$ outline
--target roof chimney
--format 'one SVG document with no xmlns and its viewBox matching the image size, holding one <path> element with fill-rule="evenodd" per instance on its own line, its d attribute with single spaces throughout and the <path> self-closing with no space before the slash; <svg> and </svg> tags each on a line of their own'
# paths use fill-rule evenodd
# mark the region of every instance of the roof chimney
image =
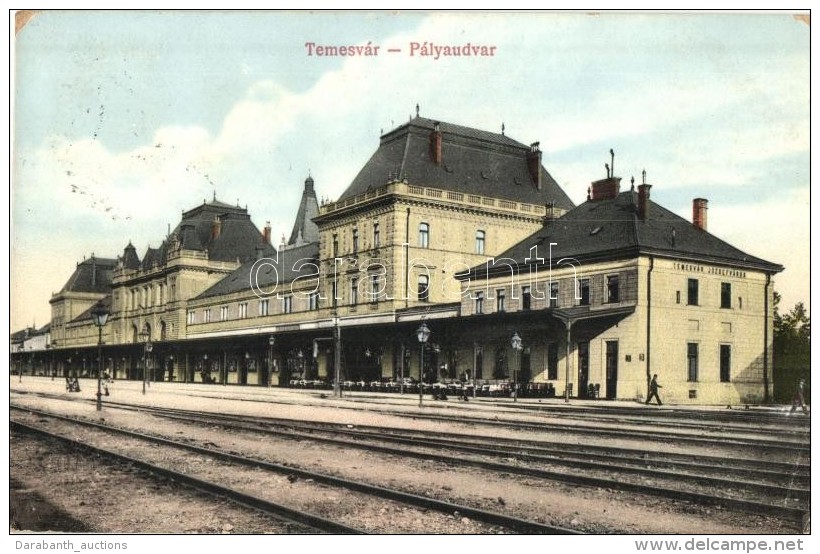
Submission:
<svg viewBox="0 0 820 554">
<path fill-rule="evenodd" d="M 218 216 L 215 216 L 211 227 L 211 241 L 217 240 L 220 235 L 221 231 L 221 222 Z"/>
<path fill-rule="evenodd" d="M 620 183 L 621 177 L 614 177 L 614 151 L 610 148 L 611 160 L 611 167 L 609 163 L 605 163 L 607 178 L 592 182 L 590 193 L 588 196 L 589 200 L 594 201 L 609 199 L 614 199 L 620 193 Z"/>
<path fill-rule="evenodd" d="M 441 165 L 442 161 L 442 135 L 440 129 L 440 122 L 434 122 L 434 129 L 430 136 L 431 159 L 437 165 Z"/>
<path fill-rule="evenodd" d="M 265 243 L 270 244 L 271 244 L 271 232 L 272 230 L 270 221 L 267 221 L 263 231 L 263 239 Z"/>
<path fill-rule="evenodd" d="M 541 142 L 535 142 L 530 145 L 530 149 L 527 155 L 527 164 L 529 173 L 537 189 L 541 190 L 542 187 L 541 176 L 542 153 L 539 147 Z"/>
<path fill-rule="evenodd" d="M 608 178 L 597 181 L 591 182 L 591 188 L 590 201 L 596 201 L 615 198 L 620 193 L 620 177 L 606 177 Z"/>
<path fill-rule="evenodd" d="M 640 220 L 646 220 L 649 215 L 649 202 L 651 185 L 644 183 L 638 186 L 638 216 Z"/>
<path fill-rule="evenodd" d="M 696 198 L 693 201 L 693 225 L 699 229 L 706 231 L 707 229 L 707 219 L 708 199 Z"/>
</svg>

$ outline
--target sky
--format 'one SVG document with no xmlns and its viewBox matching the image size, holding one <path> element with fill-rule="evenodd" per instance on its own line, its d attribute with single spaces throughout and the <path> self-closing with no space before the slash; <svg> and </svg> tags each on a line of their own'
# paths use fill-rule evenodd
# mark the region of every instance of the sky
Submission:
<svg viewBox="0 0 820 554">
<path fill-rule="evenodd" d="M 604 177 L 611 147 L 615 152 L 615 172 L 626 184 L 645 169 L 653 200 L 691 221 L 693 197 L 709 199 L 708 231 L 748 253 L 787 267 L 774 281 L 786 310 L 801 300 L 809 307 L 810 29 L 805 21 L 787 14 L 649 13 L 265 12 L 51 11 L 37 13 L 16 35 L 13 44 L 13 103 L 10 303 L 11 331 L 50 320 L 49 297 L 60 290 L 83 257 L 116 257 L 131 240 L 141 257 L 148 247 L 157 247 L 186 211 L 212 198 L 246 207 L 260 230 L 270 220 L 274 238 L 289 236 L 306 177 L 312 175 L 319 198 L 337 199 L 377 148 L 380 134 L 406 122 L 418 108 L 424 117 L 500 133 L 526 144 L 539 141 L 545 167 L 576 204 L 583 203 L 590 182 Z M 410 55 L 412 44 L 495 46 L 494 56 L 442 57 Z M 380 46 L 377 56 L 318 56 L 306 43 L 324 46 Z"/>
</svg>

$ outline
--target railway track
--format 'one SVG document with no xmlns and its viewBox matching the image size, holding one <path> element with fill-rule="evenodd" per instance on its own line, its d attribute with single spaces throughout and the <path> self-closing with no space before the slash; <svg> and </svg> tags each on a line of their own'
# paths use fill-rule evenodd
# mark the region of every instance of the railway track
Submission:
<svg viewBox="0 0 820 554">
<path fill-rule="evenodd" d="M 571 434 L 583 434 L 589 438 L 594 437 L 669 443 L 673 442 L 694 446 L 733 446 L 741 448 L 766 450 L 779 449 L 806 457 L 810 456 L 809 434 L 811 429 L 806 425 L 794 430 L 792 423 L 794 418 L 784 422 L 779 418 L 769 416 L 767 420 L 779 423 L 776 428 L 762 429 L 759 423 L 748 427 L 727 429 L 711 426 L 708 421 L 701 420 L 696 426 L 683 425 L 678 421 L 662 424 L 655 419 L 661 412 L 652 412 L 652 419 L 631 419 L 625 426 L 616 421 L 606 421 L 595 419 L 603 410 L 578 408 L 579 417 L 574 419 L 593 421 L 596 426 L 526 420 L 518 420 L 500 416 L 496 410 L 486 417 L 473 415 L 473 410 L 458 409 L 458 404 L 436 404 L 458 412 L 457 421 L 466 424 L 477 424 L 514 430 Z M 426 413 L 416 410 L 398 411 L 368 407 L 366 412 L 418 420 L 451 423 L 455 420 L 453 414 Z M 262 398 L 233 398 L 220 395 L 204 394 L 195 397 L 258 403 L 302 406 L 296 402 L 273 400 L 266 396 Z M 27 393 L 47 398 L 65 399 L 65 395 L 42 393 Z M 360 411 L 362 407 L 333 404 L 333 408 Z M 533 408 L 536 415 L 549 416 L 552 412 Z M 620 412 L 633 414 L 639 409 L 615 408 Z M 700 432 L 680 431 L 681 427 L 695 429 Z M 516 406 L 509 403 L 503 409 L 512 408 L 515 414 Z M 553 411 L 563 412 L 568 409 L 553 407 Z M 771 439 L 772 433 L 782 438 Z"/>
<path fill-rule="evenodd" d="M 440 462 L 453 466 L 472 466 L 490 471 L 521 475 L 579 485 L 604 488 L 711 506 L 721 506 L 734 510 L 775 517 L 794 523 L 801 522 L 805 512 L 800 506 L 809 502 L 809 491 L 803 487 L 808 481 L 808 467 L 782 464 L 778 471 L 760 469 L 758 460 L 739 461 L 716 457 L 705 465 L 699 457 L 674 454 L 670 460 L 655 452 L 651 456 L 641 451 L 588 446 L 581 448 L 560 443 L 508 440 L 494 438 L 486 440 L 458 440 L 452 435 L 442 439 L 440 434 L 372 427 L 351 429 L 346 426 L 257 417 L 250 423 L 245 417 L 226 414 L 215 415 L 200 411 L 157 408 L 111 403 L 112 407 L 135 410 L 206 426 L 218 425 L 232 431 L 252 432 L 294 440 L 306 440 Z M 775 498 L 789 499 L 778 504 L 746 500 L 749 495 L 762 499 Z M 567 472 L 566 468 L 588 470 L 585 474 Z M 709 477 L 708 472 L 723 472 L 723 477 Z M 740 477 L 755 477 L 758 481 L 744 480 Z M 688 471 L 669 471 L 683 467 Z M 636 476 L 631 481 L 626 475 Z"/>
<path fill-rule="evenodd" d="M 290 523 L 294 523 L 308 531 L 339 534 L 361 534 L 362 531 L 316 515 L 294 509 L 208 481 L 204 480 L 129 456 L 95 446 L 61 435 L 53 433 L 39 427 L 16 421 L 10 421 L 11 430 L 60 442 L 70 448 L 101 457 L 110 462 L 138 469 L 160 478 L 173 480 L 178 483 L 216 497 L 226 498 L 243 506 L 249 507 Z"/>
<path fill-rule="evenodd" d="M 582 534 L 578 531 L 527 520 L 508 515 L 426 497 L 397 490 L 269 462 L 229 452 L 113 427 L 107 425 L 26 408 L 12 407 L 14 411 L 28 412 L 39 418 L 51 418 L 66 424 L 90 428 L 164 447 L 162 451 L 177 449 L 198 455 L 210 457 L 228 463 L 284 475 L 301 480 L 339 488 L 368 496 L 438 512 L 444 517 L 455 513 L 478 522 L 515 532 L 533 534 Z M 38 433 L 72 445 L 77 448 L 91 449 L 100 455 L 142 468 L 168 477 L 202 490 L 230 498 L 245 505 L 264 510 L 278 511 L 285 517 L 325 532 L 344 533 L 358 533 L 363 531 L 328 519 L 273 503 L 258 497 L 209 481 L 203 481 L 192 476 L 109 450 L 101 449 L 20 421 L 11 420 L 12 428 L 31 433 Z M 417 529 L 411 532 L 425 532 Z"/>
</svg>

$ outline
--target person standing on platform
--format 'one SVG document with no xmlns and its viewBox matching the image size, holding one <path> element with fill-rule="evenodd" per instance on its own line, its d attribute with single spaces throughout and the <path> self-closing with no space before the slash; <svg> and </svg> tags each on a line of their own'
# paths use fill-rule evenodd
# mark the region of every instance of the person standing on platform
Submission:
<svg viewBox="0 0 820 554">
<path fill-rule="evenodd" d="M 805 379 L 800 379 L 797 384 L 793 398 L 792 406 L 790 411 L 790 415 L 795 412 L 797 407 L 800 406 L 802 409 L 804 414 L 808 414 L 808 410 L 805 401 Z"/>
</svg>

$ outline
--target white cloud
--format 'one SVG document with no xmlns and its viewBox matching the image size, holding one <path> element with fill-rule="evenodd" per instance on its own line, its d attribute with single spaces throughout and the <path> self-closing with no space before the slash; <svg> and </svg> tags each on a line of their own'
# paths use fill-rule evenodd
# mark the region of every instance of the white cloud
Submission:
<svg viewBox="0 0 820 554">
<path fill-rule="evenodd" d="M 258 226 L 271 219 L 275 232 L 288 233 L 307 170 L 311 169 L 320 196 L 338 197 L 378 146 L 378 133 L 405 122 L 419 102 L 421 115 L 490 130 L 498 130 L 505 121 L 508 135 L 525 143 L 540 139 L 547 168 L 575 201 L 583 201 L 588 183 L 602 176 L 609 146 L 616 148 L 618 173 L 626 178 L 646 167 L 653 181 L 672 188 L 704 183 L 735 187 L 749 182 L 756 163 L 808 150 L 807 108 L 799 104 L 808 96 L 804 54 L 783 58 L 777 67 L 753 72 L 732 65 L 737 53 L 707 52 L 708 74 L 687 74 L 698 65 L 697 54 L 663 52 L 662 60 L 675 59 L 675 67 L 657 65 L 656 52 L 642 45 L 661 41 L 667 29 L 654 18 L 516 16 L 513 24 L 498 24 L 498 16 L 437 14 L 424 20 L 417 28 L 383 41 L 379 58 L 346 58 L 337 69 L 318 74 L 327 60 L 304 57 L 285 70 L 317 73 L 314 85 L 301 93 L 293 92 L 284 78 L 270 75 L 252 84 L 225 115 L 220 129 L 210 134 L 203 126 L 158 128 L 149 141 L 126 151 L 112 151 L 96 140 L 72 140 L 60 135 L 46 139 L 36 151 L 18 152 L 14 190 L 16 239 L 21 248 L 36 248 L 46 242 L 47 228 L 59 221 L 75 225 L 67 248 L 53 255 L 78 259 L 82 254 L 115 255 L 130 238 L 140 250 L 162 239 L 168 223 L 175 226 L 181 209 L 189 209 L 215 192 L 222 201 L 246 203 Z M 406 50 L 410 40 L 459 45 L 466 42 L 496 45 L 497 55 L 491 58 L 409 58 Z M 740 246 L 748 241 L 750 214 L 766 215 L 769 205 L 732 206 L 734 212 L 723 213 L 716 203 L 711 214 L 737 225 L 735 234 L 724 237 Z M 45 279 L 33 264 L 15 266 L 15 280 Z M 795 226 L 770 225 L 774 242 L 788 240 Z M 68 275 L 62 268 L 47 278 L 51 289 L 59 288 Z M 775 249 L 773 259 L 803 272 L 800 262 L 789 263 Z M 403 54 L 387 54 L 386 46 L 403 47 Z M 185 82 L 169 92 L 185 97 Z M 782 210 L 799 208 L 799 200 L 791 200 Z M 767 258 L 767 253 L 751 247 L 749 251 Z M 35 303 L 45 306 L 47 294 Z"/>
</svg>

